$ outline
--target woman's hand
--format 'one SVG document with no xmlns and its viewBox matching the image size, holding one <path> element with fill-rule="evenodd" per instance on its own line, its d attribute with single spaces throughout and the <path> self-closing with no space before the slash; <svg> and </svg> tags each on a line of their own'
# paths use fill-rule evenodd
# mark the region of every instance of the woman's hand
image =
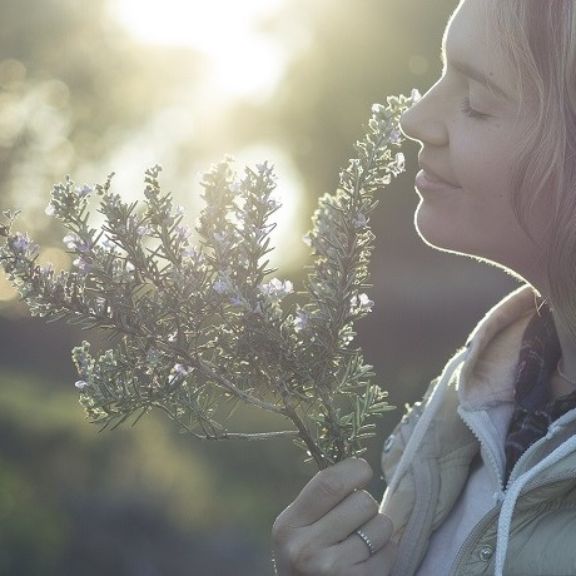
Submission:
<svg viewBox="0 0 576 576">
<path fill-rule="evenodd" d="M 378 502 L 364 489 L 374 474 L 367 462 L 360 458 L 350 458 L 317 473 L 303 489 L 294 501 L 279 515 L 274 524 L 272 534 L 276 568 L 280 576 L 389 576 L 395 556 L 395 546 L 390 540 L 393 530 L 392 521 L 387 517 L 378 513 Z M 356 532 L 359 528 L 373 547 L 371 552 L 368 545 Z"/>
</svg>

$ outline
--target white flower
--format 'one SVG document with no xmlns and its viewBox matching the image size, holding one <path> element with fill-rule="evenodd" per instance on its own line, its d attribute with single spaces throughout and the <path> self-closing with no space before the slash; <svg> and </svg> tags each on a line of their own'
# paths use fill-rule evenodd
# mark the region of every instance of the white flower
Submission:
<svg viewBox="0 0 576 576">
<path fill-rule="evenodd" d="M 88 252 L 89 248 L 88 244 L 75 234 L 68 234 L 63 238 L 63 242 L 69 250 L 75 250 L 79 252 Z"/>
<path fill-rule="evenodd" d="M 78 257 L 73 261 L 73 265 L 81 272 L 83 273 L 87 273 L 91 271 L 93 267 L 91 263 L 80 257 Z"/>
<path fill-rule="evenodd" d="M 125 268 L 125 269 L 127 273 L 131 273 L 134 272 L 135 268 L 134 263 L 133 265 L 130 261 L 126 261 Z"/>
<path fill-rule="evenodd" d="M 75 382 L 75 388 L 81 392 L 85 391 L 90 385 L 89 384 L 89 383 L 83 380 L 79 380 Z"/>
<path fill-rule="evenodd" d="M 405 170 L 405 156 L 402 152 L 398 152 L 395 157 L 395 161 L 397 165 L 398 169 L 398 170 L 403 171 Z"/>
<path fill-rule="evenodd" d="M 374 303 L 373 301 L 369 299 L 367 295 L 363 293 L 357 296 L 353 296 L 350 301 L 351 305 L 351 312 L 356 312 L 360 311 L 364 312 L 370 312 Z"/>
<path fill-rule="evenodd" d="M 274 299 L 280 299 L 289 294 L 293 292 L 293 284 L 288 280 L 283 282 L 276 278 L 273 278 L 270 282 L 264 284 L 259 287 L 261 293 L 265 294 Z"/>
<path fill-rule="evenodd" d="M 175 374 L 181 376 L 185 376 L 189 374 L 190 370 L 189 368 L 182 364 L 178 363 L 174 365 L 173 370 Z"/>
<path fill-rule="evenodd" d="M 77 236 L 73 234 L 68 234 L 70 235 L 66 235 L 63 239 L 63 242 L 66 247 L 71 250 L 75 248 L 78 237 Z"/>
<path fill-rule="evenodd" d="M 45 214 L 49 216 L 54 216 L 54 215 L 56 211 L 55 207 L 51 201 L 46 208 L 45 210 Z"/>
<path fill-rule="evenodd" d="M 267 203 L 267 206 L 269 210 L 275 210 L 281 207 L 281 203 L 278 201 L 274 199 L 269 199 Z"/>
<path fill-rule="evenodd" d="M 307 232 L 302 238 L 302 240 L 306 245 L 311 246 L 312 246 L 312 237 L 310 232 Z"/>
<path fill-rule="evenodd" d="M 106 251 L 110 251 L 114 249 L 116 245 L 110 237 L 106 235 L 104 235 L 100 243 L 101 247 Z"/>
</svg>

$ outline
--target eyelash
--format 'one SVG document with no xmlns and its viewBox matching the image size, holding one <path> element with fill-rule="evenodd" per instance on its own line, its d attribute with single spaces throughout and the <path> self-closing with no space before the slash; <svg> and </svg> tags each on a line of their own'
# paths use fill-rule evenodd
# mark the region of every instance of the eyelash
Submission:
<svg viewBox="0 0 576 576">
<path fill-rule="evenodd" d="M 474 119 L 480 120 L 484 120 L 489 117 L 489 115 L 481 113 L 475 110 L 470 107 L 470 102 L 469 97 L 465 97 L 464 102 L 463 100 L 461 111 L 467 116 Z"/>
</svg>

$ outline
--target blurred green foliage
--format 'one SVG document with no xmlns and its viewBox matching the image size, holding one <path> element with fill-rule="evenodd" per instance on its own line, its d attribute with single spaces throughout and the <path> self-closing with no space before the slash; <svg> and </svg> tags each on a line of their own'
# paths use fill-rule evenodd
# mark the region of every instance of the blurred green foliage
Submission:
<svg viewBox="0 0 576 576">
<path fill-rule="evenodd" d="M 372 103 L 417 87 L 423 94 L 440 74 L 440 41 L 446 20 L 457 0 L 402 2 L 395 0 L 287 0 L 279 16 L 266 22 L 265 33 L 282 35 L 294 30 L 307 41 L 293 55 L 273 97 L 264 101 L 239 100 L 225 109 L 200 106 L 205 61 L 191 49 L 139 44 L 110 17 L 106 0 L 2 0 L 0 13 L 0 207 L 23 207 L 22 227 L 37 229 L 36 240 L 54 245 L 61 235 L 43 214 L 51 185 L 70 172 L 78 180 L 99 177 L 111 169 L 141 174 L 150 161 L 165 163 L 170 187 L 188 209 L 193 203 L 190 192 L 194 172 L 207 170 L 208 164 L 251 145 L 273 144 L 293 161 L 306 192 L 298 223 L 306 230 L 318 198 L 336 185 L 338 172 L 352 152 L 352 143 L 361 136 Z M 14 301 L 2 302 L 0 324 L 0 576 L 48 576 L 66 574 L 125 576 L 183 575 L 254 576 L 269 575 L 269 530 L 276 515 L 293 499 L 312 472 L 289 441 L 247 444 L 201 444 L 179 434 L 162 420 L 148 418 L 136 428 L 98 434 L 85 420 L 72 385 L 75 378 L 68 351 L 83 335 L 69 327 L 28 319 Z M 397 406 L 414 401 L 488 308 L 514 285 L 496 270 L 427 249 L 416 235 L 412 221 L 417 198 L 412 188 L 418 149 L 412 142 L 407 148 L 407 173 L 386 190 L 373 223 L 378 242 L 372 264 L 375 312 L 358 324 L 358 342 Z M 398 409 L 381 423 L 379 438 L 371 443 L 367 459 L 377 469 L 381 441 L 402 413 Z M 383 485 L 377 474 L 371 489 L 378 498 Z M 113 165 L 128 155 L 137 166 Z M 303 274 L 301 261 L 290 277 Z"/>
</svg>

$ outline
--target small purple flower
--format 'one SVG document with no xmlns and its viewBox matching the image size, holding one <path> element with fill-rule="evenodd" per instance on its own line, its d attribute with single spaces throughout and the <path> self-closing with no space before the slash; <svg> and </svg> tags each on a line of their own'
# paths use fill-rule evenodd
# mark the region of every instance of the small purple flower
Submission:
<svg viewBox="0 0 576 576">
<path fill-rule="evenodd" d="M 180 241 L 184 241 L 190 236 L 191 232 L 190 228 L 188 226 L 184 225 L 179 225 L 176 229 L 177 234 L 178 238 Z"/>
<path fill-rule="evenodd" d="M 202 259 L 202 255 L 195 247 L 191 246 L 184 249 L 182 253 L 185 257 L 191 258 L 195 260 L 200 259 Z"/>
<path fill-rule="evenodd" d="M 14 235 L 12 242 L 12 246 L 15 251 L 23 254 L 27 252 L 31 246 L 31 241 L 28 235 L 19 232 Z"/>
<path fill-rule="evenodd" d="M 86 197 L 90 195 L 93 191 L 93 187 L 85 184 L 84 185 L 78 186 L 75 189 L 75 194 L 81 199 Z"/>
<path fill-rule="evenodd" d="M 152 232 L 152 227 L 148 224 L 140 224 L 136 229 L 136 234 L 140 237 L 142 237 L 148 235 Z"/>
<path fill-rule="evenodd" d="M 80 272 L 86 274 L 90 272 L 93 268 L 93 265 L 85 259 L 81 257 L 77 257 L 73 262 L 73 266 L 75 266 L 79 271 Z"/>
<path fill-rule="evenodd" d="M 83 380 L 80 380 L 76 381 L 74 385 L 75 385 L 76 389 L 82 392 L 84 391 L 90 386 L 89 383 Z"/>
<path fill-rule="evenodd" d="M 353 224 L 356 229 L 362 228 L 368 225 L 368 220 L 365 214 L 361 212 L 358 212 L 353 220 Z"/>
<path fill-rule="evenodd" d="M 390 133 L 389 140 L 391 144 L 399 145 L 401 142 L 402 137 L 401 132 L 397 129 L 395 129 Z"/>
<path fill-rule="evenodd" d="M 213 234 L 214 239 L 219 246 L 223 248 L 225 248 L 229 245 L 231 244 L 231 240 L 229 236 L 229 235 L 224 232 L 217 232 Z"/>
<path fill-rule="evenodd" d="M 306 328 L 308 324 L 310 319 L 309 314 L 302 310 L 299 310 L 294 321 L 294 326 L 297 331 L 300 331 Z"/>
<path fill-rule="evenodd" d="M 233 290 L 233 286 L 231 280 L 226 274 L 225 276 L 220 276 L 217 281 L 213 284 L 213 288 L 217 293 L 222 294 L 227 294 Z"/>
</svg>

